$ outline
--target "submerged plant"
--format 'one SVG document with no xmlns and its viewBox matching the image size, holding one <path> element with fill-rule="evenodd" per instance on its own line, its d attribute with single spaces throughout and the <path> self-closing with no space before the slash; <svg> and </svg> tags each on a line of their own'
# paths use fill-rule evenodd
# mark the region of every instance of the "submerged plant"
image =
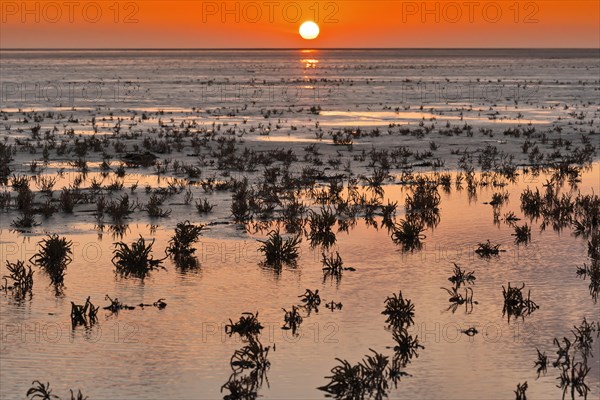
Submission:
<svg viewBox="0 0 600 400">
<path fill-rule="evenodd" d="M 385 308 L 382 314 L 387 316 L 386 323 L 390 326 L 397 329 L 401 329 L 406 326 L 409 326 L 413 324 L 415 306 L 410 299 L 404 299 L 401 290 L 397 296 L 394 292 L 392 297 L 387 297 L 385 301 Z"/>
<path fill-rule="evenodd" d="M 459 287 L 468 283 L 473 285 L 476 279 L 474 271 L 468 272 L 463 271 L 460 266 L 453 262 L 454 266 L 453 275 L 447 279 L 454 284 Z"/>
<path fill-rule="evenodd" d="M 322 260 L 324 276 L 324 281 L 329 277 L 339 282 L 341 278 L 343 271 L 355 271 L 355 269 L 351 267 L 344 267 L 343 261 L 341 257 L 337 251 L 336 252 L 335 257 L 332 253 L 328 256 L 324 253 L 322 253 Z"/>
<path fill-rule="evenodd" d="M 230 335 L 237 333 L 241 336 L 250 337 L 259 334 L 263 327 L 258 320 L 258 312 L 255 314 L 248 312 L 244 312 L 241 316 L 238 322 L 234 323 L 230 318 L 230 323 L 225 326 L 225 332 Z"/>
<path fill-rule="evenodd" d="M 531 239 L 531 228 L 526 224 L 522 226 L 514 226 L 515 232 L 512 236 L 515 236 L 515 241 L 517 244 L 522 243 L 526 243 L 530 241 Z"/>
<path fill-rule="evenodd" d="M 88 296 L 84 305 L 78 305 L 71 301 L 71 322 L 73 327 L 79 325 L 83 325 L 87 326 L 92 325 L 97 321 L 97 314 L 99 307 L 94 306 L 91 302 Z"/>
<path fill-rule="evenodd" d="M 37 380 L 32 382 L 32 387 L 28 389 L 26 395 L 29 400 L 33 400 L 37 399 L 44 400 L 60 399 L 60 397 L 52 394 L 49 383 L 44 384 Z M 79 389 L 76 395 L 71 388 L 69 389 L 70 393 L 70 400 L 86 400 L 89 398 L 83 395 Z"/>
<path fill-rule="evenodd" d="M 120 302 L 118 298 L 112 299 L 109 295 L 105 295 L 105 299 L 110 301 L 111 304 L 107 306 L 103 307 L 103 309 L 108 310 L 114 313 L 118 313 L 121 310 L 131 310 L 135 309 L 135 307 L 126 305 L 121 302 Z"/>
<path fill-rule="evenodd" d="M 161 266 L 163 259 L 157 259 L 155 260 L 151 254 L 155 238 L 147 245 L 144 238 L 140 234 L 140 238 L 130 246 L 123 242 L 118 242 L 114 243 L 115 247 L 112 263 L 116 268 L 116 272 L 126 277 L 132 276 L 144 279 L 151 271 L 161 268 L 165 268 Z"/>
<path fill-rule="evenodd" d="M 31 257 L 30 261 L 42 268 L 50 277 L 53 284 L 57 286 L 62 286 L 64 280 L 65 270 L 67 266 L 72 260 L 71 256 L 72 252 L 72 242 L 63 237 L 61 239 L 57 234 L 53 234 L 38 243 L 41 247 L 40 251 Z"/>
<path fill-rule="evenodd" d="M 414 357 L 418 358 L 418 349 L 424 349 L 425 347 L 419 343 L 418 336 L 413 337 L 413 336 L 409 334 L 406 328 L 402 328 L 400 329 L 394 329 L 393 334 L 393 338 L 396 344 L 393 348 L 394 352 L 394 360 L 397 366 L 403 367 L 407 365 L 412 359 Z"/>
<path fill-rule="evenodd" d="M 373 355 L 367 355 L 359 363 L 352 365 L 348 361 L 337 358 L 336 359 L 340 364 L 331 369 L 331 376 L 325 377 L 331 381 L 327 385 L 317 388 L 320 390 L 328 393 L 330 397 L 342 399 L 354 399 L 371 398 L 380 399 L 387 397 L 387 393 L 391 387 L 396 371 L 392 363 L 390 363 L 389 357 L 370 349 Z"/>
<path fill-rule="evenodd" d="M 450 289 L 446 288 L 441 288 L 444 290 L 450 295 L 449 301 L 451 304 L 447 310 L 452 310 L 452 314 L 457 310 L 460 305 L 465 305 L 465 311 L 468 313 L 472 312 L 474 304 L 479 304 L 473 300 L 473 291 L 471 287 L 466 287 L 464 293 L 464 297 L 459 291 L 459 286 L 455 286 Z"/>
<path fill-rule="evenodd" d="M 6 259 L 6 266 L 10 275 L 4 276 L 5 284 L 3 288 L 5 291 L 10 289 L 17 300 L 24 300 L 28 293 L 31 298 L 33 283 L 33 272 L 30 267 L 25 268 L 24 262 L 20 260 L 15 263 L 11 263 Z M 8 286 L 7 279 L 12 280 L 12 286 Z"/>
<path fill-rule="evenodd" d="M 334 212 L 328 208 L 322 208 L 320 214 L 313 211 L 309 212 L 308 223 L 310 228 L 310 232 L 308 236 L 312 246 L 320 244 L 326 247 L 333 245 L 337 239 L 335 234 L 332 229 L 337 220 Z"/>
<path fill-rule="evenodd" d="M 525 381 L 523 384 L 519 383 L 517 384 L 517 388 L 515 391 L 516 396 L 516 400 L 527 400 L 526 393 L 528 386 L 527 382 Z"/>
<path fill-rule="evenodd" d="M 412 218 L 407 218 L 406 220 L 402 220 L 394 226 L 391 236 L 394 242 L 402 245 L 405 251 L 411 251 L 415 249 L 420 249 L 422 245 L 421 240 L 427 237 L 421 233 L 425 230 L 423 224 L 416 219 Z"/>
<path fill-rule="evenodd" d="M 538 359 L 533 366 L 537 367 L 537 377 L 539 378 L 541 374 L 545 375 L 547 371 L 548 363 L 548 358 L 545 353 L 545 351 L 543 354 L 536 348 Z"/>
<path fill-rule="evenodd" d="M 511 287 L 510 281 L 506 289 L 503 285 L 503 294 L 504 300 L 503 315 L 507 314 L 510 322 L 510 316 L 520 317 L 524 317 L 530 314 L 537 309 L 540 307 L 530 298 L 530 291 L 529 289 L 526 299 L 523 295 L 522 291 L 525 286 L 524 282 L 521 287 Z"/>
<path fill-rule="evenodd" d="M 500 244 L 498 244 L 492 245 L 489 239 L 488 238 L 487 242 L 481 243 L 478 244 L 478 248 L 475 251 L 475 253 L 484 258 L 489 258 L 492 256 L 497 256 L 502 250 L 500 250 Z"/>
<path fill-rule="evenodd" d="M 296 306 L 292 306 L 291 312 L 286 310 L 287 309 L 283 309 L 284 313 L 285 313 L 284 318 L 284 326 L 281 328 L 284 330 L 291 330 L 293 335 L 295 335 L 298 328 L 301 323 L 302 323 L 303 319 L 298 310 L 300 309 Z"/>
<path fill-rule="evenodd" d="M 309 311 L 313 309 L 318 312 L 318 307 L 321 303 L 321 298 L 319 294 L 319 290 L 317 288 L 314 292 L 307 288 L 303 295 L 298 296 L 301 300 L 305 308 L 307 308 Z"/>
<path fill-rule="evenodd" d="M 197 211 L 201 214 L 207 214 L 211 212 L 215 206 L 216 205 L 212 204 L 206 198 L 201 201 L 197 201 L 195 204 Z"/>
<path fill-rule="evenodd" d="M 170 239 L 169 244 L 166 250 L 166 255 L 174 258 L 176 263 L 180 266 L 188 266 L 196 264 L 193 256 L 196 250 L 192 245 L 197 242 L 204 228 L 204 225 L 195 225 L 186 220 L 177 224 L 175 230 L 175 235 Z"/>
<path fill-rule="evenodd" d="M 52 394 L 52 389 L 50 389 L 49 383 L 44 384 L 36 380 L 32 382 L 32 387 L 27 391 L 26 395 L 30 400 L 39 399 L 44 400 L 59 399 L 58 396 Z"/>
<path fill-rule="evenodd" d="M 299 236 L 291 237 L 285 239 L 280 235 L 279 230 L 273 230 L 268 235 L 268 239 L 264 241 L 259 240 L 262 244 L 258 250 L 265 254 L 265 264 L 279 268 L 284 264 L 289 264 L 294 263 L 299 256 L 299 252 L 298 250 L 301 240 Z"/>
</svg>

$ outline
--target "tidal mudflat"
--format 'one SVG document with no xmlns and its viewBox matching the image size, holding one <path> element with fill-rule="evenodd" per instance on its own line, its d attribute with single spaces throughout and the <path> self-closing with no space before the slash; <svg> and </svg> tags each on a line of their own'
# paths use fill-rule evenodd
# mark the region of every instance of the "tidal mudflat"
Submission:
<svg viewBox="0 0 600 400">
<path fill-rule="evenodd" d="M 2 106 L 0 110 L 0 175 L 1 375 L 0 396 L 18 399 L 51 392 L 61 397 L 120 398 L 364 398 L 519 398 L 596 398 L 600 392 L 600 318 L 597 307 L 600 277 L 599 69 L 594 51 L 323 51 L 276 51 L 2 52 Z"/>
</svg>

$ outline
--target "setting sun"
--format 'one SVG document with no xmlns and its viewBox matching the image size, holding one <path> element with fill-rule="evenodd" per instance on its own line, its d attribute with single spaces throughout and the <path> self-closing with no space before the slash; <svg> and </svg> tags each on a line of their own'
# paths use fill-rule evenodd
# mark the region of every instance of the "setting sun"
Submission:
<svg viewBox="0 0 600 400">
<path fill-rule="evenodd" d="M 299 29 L 299 32 L 302 38 L 307 40 L 311 40 L 317 38 L 320 32 L 319 26 L 314 22 L 310 21 L 307 21 L 302 24 Z"/>
</svg>

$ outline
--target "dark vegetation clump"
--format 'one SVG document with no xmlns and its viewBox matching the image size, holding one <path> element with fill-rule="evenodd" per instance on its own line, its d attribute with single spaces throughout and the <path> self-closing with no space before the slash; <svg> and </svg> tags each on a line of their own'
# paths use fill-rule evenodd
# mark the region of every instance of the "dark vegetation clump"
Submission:
<svg viewBox="0 0 600 400">
<path fill-rule="evenodd" d="M 283 238 L 278 229 L 273 231 L 269 232 L 267 240 L 263 241 L 259 240 L 262 244 L 259 249 L 265 256 L 265 264 L 279 269 L 284 264 L 294 264 L 299 256 L 299 245 L 302 239 L 298 236 L 290 237 L 286 239 Z"/>
<path fill-rule="evenodd" d="M 5 291 L 11 290 L 16 300 L 24 300 L 29 295 L 30 299 L 32 295 L 33 279 L 33 272 L 31 267 L 25 267 L 24 262 L 20 260 L 15 263 L 12 263 L 6 260 L 6 265 L 9 275 L 2 276 L 5 282 L 1 289 Z M 8 278 L 13 282 L 10 286 L 8 283 Z"/>
<path fill-rule="evenodd" d="M 201 234 L 204 229 L 204 225 L 195 225 L 186 220 L 186 221 L 178 223 L 175 229 L 175 235 L 170 239 L 169 244 L 166 250 L 166 254 L 174 259 L 178 266 L 182 266 L 195 265 L 196 263 L 194 256 L 196 249 L 192 247 L 198 241 Z"/>
<path fill-rule="evenodd" d="M 155 239 L 154 239 L 147 245 L 144 238 L 140 236 L 138 240 L 129 245 L 123 242 L 116 242 L 112 263 L 116 268 L 116 272 L 126 277 L 130 277 L 145 278 L 151 271 L 162 268 L 162 259 L 154 259 L 151 254 Z"/>
<path fill-rule="evenodd" d="M 72 260 L 72 242 L 63 237 L 61 239 L 57 234 L 52 234 L 37 244 L 40 246 L 40 251 L 31 257 L 30 261 L 43 269 L 49 276 L 53 284 L 58 287 L 63 286 L 65 271 L 68 265 Z"/>
<path fill-rule="evenodd" d="M 522 292 L 525 286 L 524 282 L 521 287 L 511 287 L 510 282 L 506 288 L 503 285 L 503 294 L 504 300 L 503 315 L 508 315 L 509 322 L 511 316 L 524 318 L 540 307 L 530 298 L 530 290 L 525 298 Z"/>
</svg>

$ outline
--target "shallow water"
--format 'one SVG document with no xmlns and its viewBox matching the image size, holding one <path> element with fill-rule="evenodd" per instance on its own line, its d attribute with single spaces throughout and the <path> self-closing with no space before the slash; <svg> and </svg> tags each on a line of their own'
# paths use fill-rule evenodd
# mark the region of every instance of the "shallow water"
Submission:
<svg viewBox="0 0 600 400">
<path fill-rule="evenodd" d="M 403 378 L 397 389 L 391 391 L 390 398 L 482 398 L 511 398 L 516 383 L 528 380 L 531 398 L 560 398 L 561 392 L 555 385 L 556 371 L 550 368 L 547 376 L 535 381 L 536 346 L 553 358 L 552 338 L 565 336 L 585 316 L 593 321 L 599 316 L 585 282 L 575 275 L 576 266 L 586 261 L 586 242 L 565 230 L 557 233 L 550 228 L 540 232 L 534 220 L 531 244 L 515 246 L 510 225 L 493 223 L 492 207 L 485 204 L 498 189 L 482 188 L 476 200 L 455 189 L 442 195 L 441 222 L 434 230 L 427 230 L 423 250 L 405 254 L 391 241 L 385 229 L 376 230 L 360 221 L 349 234 L 339 232 L 336 247 L 347 265 L 355 267 L 357 272 L 345 272 L 339 284 L 322 281 L 320 251 L 304 243 L 297 268 L 284 268 L 280 275 L 259 265 L 256 237 L 231 226 L 213 225 L 196 247 L 202 265 L 196 271 L 182 272 L 166 260 L 167 271 L 155 272 L 144 282 L 116 277 L 111 262 L 113 240 L 108 232 L 100 240 L 89 216 L 60 217 L 24 236 L 8 230 L 6 218 L 2 219 L 1 259 L 29 259 L 45 229 L 63 234 L 74 243 L 73 263 L 67 268 L 65 297 L 55 297 L 45 274 L 36 271 L 33 300 L 15 304 L 9 295 L 1 295 L 2 357 L 2 398 L 21 397 L 33 379 L 47 381 L 62 394 L 68 387 L 79 388 L 92 398 L 215 398 L 231 373 L 229 358 L 242 343 L 224 334 L 223 325 L 246 311 L 257 311 L 264 326 L 262 344 L 276 344 L 276 350 L 268 355 L 272 364 L 260 394 L 266 398 L 322 398 L 316 388 L 326 383 L 324 378 L 340 357 L 356 362 L 372 348 L 383 353 L 393 342 L 382 315 L 384 297 L 400 290 L 417 305 L 413 330 L 425 347 L 406 369 L 412 376 Z M 113 315 L 101 309 L 99 323 L 88 330 L 82 327 L 70 330 L 70 300 L 80 304 L 88 295 L 96 305 L 106 305 L 105 294 L 129 304 L 150 303 L 164 297 L 169 305 L 163 310 L 138 308 Z M 306 288 L 318 289 L 325 301 L 343 302 L 343 310 L 332 312 L 324 307 L 304 320 L 298 338 L 279 328 L 283 323 L 283 307 L 289 309 Z M 478 303 L 470 314 L 461 308 L 454 313 L 447 311 L 449 297 L 440 287 L 447 286 L 454 262 L 475 273 L 474 298 Z M 523 320 L 508 320 L 502 316 L 502 285 L 526 283 L 541 308 Z M 193 213 L 181 205 L 171 218 L 160 220 L 154 234 L 142 219 L 135 218 L 123 240 L 131 243 L 139 234 L 156 240 L 154 254 L 160 257 L 172 233 L 174 223 Z M 501 212 L 513 211 L 521 218 L 519 195 L 525 187 L 541 186 L 546 177 L 521 176 L 516 183 L 503 188 L 510 193 L 510 199 Z M 508 251 L 487 261 L 472 253 L 477 243 L 489 238 Z M 599 367 L 600 351 L 596 342 L 588 380 L 592 398 L 600 393 Z M 583 193 L 598 192 L 599 163 L 585 173 L 578 188 Z M 386 197 L 403 205 L 407 189 L 402 185 L 385 186 Z M 457 331 L 474 326 L 481 332 L 472 338 Z M 193 222 L 207 222 L 194 216 Z"/>
<path fill-rule="evenodd" d="M 216 398 L 231 374 L 230 357 L 243 343 L 224 334 L 224 325 L 244 312 L 257 312 L 264 327 L 261 342 L 277 347 L 269 353 L 271 367 L 259 393 L 265 398 L 318 398 L 337 357 L 357 363 L 371 348 L 389 355 L 394 342 L 381 314 L 386 296 L 400 291 L 417 305 L 413 331 L 425 347 L 405 370 L 409 373 L 390 394 L 390 398 L 449 399 L 513 398 L 517 383 L 529 381 L 528 398 L 560 399 L 554 368 L 537 381 L 535 372 L 536 346 L 554 360 L 553 338 L 566 336 L 585 317 L 600 320 L 586 282 L 575 275 L 576 267 L 587 261 L 585 239 L 574 237 L 569 229 L 540 231 L 538 221 L 532 221 L 532 243 L 515 246 L 512 226 L 494 223 L 492 207 L 485 204 L 494 192 L 509 191 L 510 201 L 501 207 L 501 215 L 511 210 L 521 217 L 519 194 L 528 186 L 541 188 L 547 176 L 520 175 L 515 183 L 503 188 L 480 188 L 475 199 L 465 189 L 442 194 L 440 225 L 426 233 L 423 250 L 403 254 L 384 227 L 378 230 L 359 219 L 353 230 L 338 233 L 336 247 L 345 263 L 358 271 L 344 273 L 339 285 L 322 279 L 321 251 L 303 240 L 299 264 L 278 274 L 259 265 L 258 241 L 265 235 L 249 233 L 230 222 L 231 192 L 204 193 L 197 182 L 189 186 L 196 201 L 205 198 L 217 205 L 213 213 L 200 217 L 193 205 L 183 205 L 183 192 L 167 200 L 163 206 L 173 211 L 169 218 L 152 219 L 143 211 L 135 211 L 122 240 L 131 242 L 142 236 L 155 239 L 154 255 L 161 258 L 177 222 L 185 220 L 212 224 L 196 247 L 201 264 L 197 270 L 182 271 L 165 259 L 166 271 L 157 271 L 144 281 L 116 277 L 111 261 L 115 240 L 108 223 L 102 232 L 96 225 L 94 204 L 77 205 L 73 214 L 57 213 L 30 232 L 16 233 L 9 227 L 17 212 L 0 211 L 0 277 L 6 273 L 5 261 L 28 260 L 37 250 L 36 243 L 47 233 L 61 233 L 74 243 L 73 261 L 67 269 L 64 297 L 55 297 L 47 276 L 36 269 L 32 301 L 16 303 L 9 294 L 0 293 L 0 398 L 23 398 L 33 379 L 49 383 L 61 397 L 77 387 L 93 399 Z M 535 129 L 548 137 L 546 143 L 533 136 L 542 153 L 554 152 L 553 139 L 570 140 L 575 148 L 585 133 L 593 143 L 599 120 L 597 52 L 552 50 L 326 51 L 274 51 L 2 52 L 0 140 L 43 142 L 45 132 L 56 128 L 57 143 L 95 135 L 112 143 L 101 149 L 113 157 L 112 168 L 119 166 L 114 141 L 143 149 L 142 140 L 178 130 L 182 123 L 200 137 L 206 134 L 237 139 L 240 149 L 293 149 L 301 160 L 305 145 L 315 144 L 326 160 L 339 156 L 352 161 L 351 174 L 372 174 L 367 161 L 353 160 L 364 149 L 406 147 L 419 153 L 430 148 L 430 139 L 440 146 L 434 153 L 452 173 L 462 149 L 481 150 L 490 143 L 514 157 L 517 164 L 529 163 L 520 146 L 527 138 L 502 135 L 506 128 Z M 89 172 L 83 176 L 72 164 L 75 154 L 53 155 L 44 167 L 38 153 L 18 152 L 12 166 L 15 173 L 31 175 L 31 161 L 36 160 L 42 176 L 57 177 L 53 195 L 82 178 L 81 189 L 89 188 L 93 178 L 105 185 L 122 181 L 124 189 L 108 195 L 115 199 L 127 192 L 133 201 L 146 202 L 145 185 L 155 189 L 185 180 L 184 172 L 157 177 L 154 168 L 128 168 L 124 178 L 100 174 L 101 152 L 87 154 Z M 101 309 L 98 325 L 70 329 L 70 301 L 82 304 L 89 295 L 95 305 L 107 305 L 105 294 L 132 306 L 166 298 L 166 309 L 141 308 L 112 315 Z M 298 337 L 283 329 L 283 307 L 289 310 L 306 288 L 319 290 L 324 301 L 343 302 L 342 311 L 321 310 L 305 318 Z M 473 312 L 447 311 L 449 281 L 454 262 L 476 275 Z M 502 316 L 502 285 L 525 283 L 541 308 L 523 320 L 508 320 Z M 180 153 L 160 154 L 160 160 L 171 159 L 202 168 L 201 179 L 228 180 L 228 176 L 188 148 Z M 357 137 L 352 147 L 334 146 L 328 132 L 361 127 L 363 133 L 376 128 L 382 135 Z M 588 382 L 593 399 L 600 395 L 600 348 L 596 339 Z M 583 193 L 600 193 L 600 163 L 596 162 L 577 187 Z M 508 250 L 497 258 L 481 259 L 472 250 L 488 238 Z M 399 201 L 397 218 L 402 218 L 407 185 L 385 185 L 386 198 Z M 428 137 L 404 136 L 399 127 L 436 126 Z M 474 136 L 440 133 L 445 126 L 462 127 L 468 123 L 474 127 Z M 19 110 L 38 111 L 41 139 L 32 139 L 33 116 Z M 231 177 L 256 179 L 261 172 L 227 172 Z M 480 333 L 471 338 L 458 331 L 476 326 Z M 300 161 L 291 165 L 294 174 L 312 163 Z M 342 172 L 339 167 L 323 166 L 328 174 Z M 398 183 L 401 170 L 390 170 Z M 309 109 L 315 105 L 323 109 L 317 114 Z M 429 172 L 413 166 L 415 173 Z M 496 136 L 480 131 L 489 128 Z"/>
</svg>

